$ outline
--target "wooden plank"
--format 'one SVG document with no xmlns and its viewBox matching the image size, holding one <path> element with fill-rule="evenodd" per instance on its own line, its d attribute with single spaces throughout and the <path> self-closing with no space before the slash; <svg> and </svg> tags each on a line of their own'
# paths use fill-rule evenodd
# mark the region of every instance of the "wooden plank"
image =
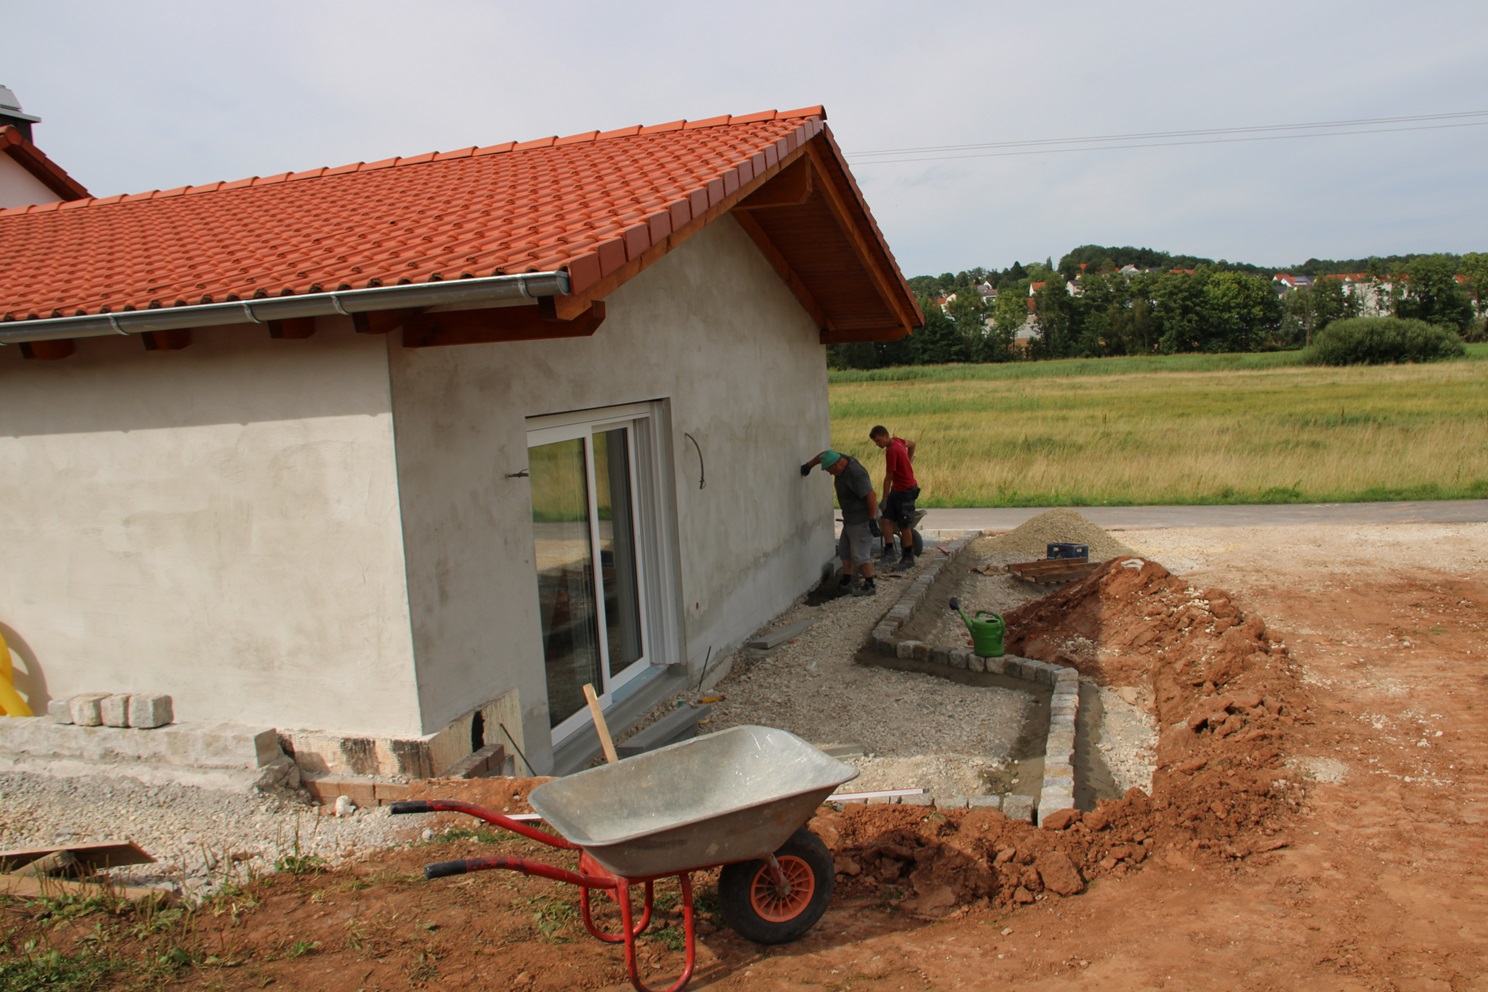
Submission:
<svg viewBox="0 0 1488 992">
<path fill-rule="evenodd" d="M 1044 585 L 1058 585 L 1090 574 L 1099 568 L 1101 563 L 1091 563 L 1088 558 L 1067 558 L 1065 559 L 1047 559 L 1029 562 L 1010 564 L 1006 566 L 1008 572 L 1018 578 L 1032 583 Z"/>
<path fill-rule="evenodd" d="M 172 894 L 164 890 L 145 887 L 112 885 L 104 881 L 72 880 L 55 878 L 18 876 L 9 874 L 0 874 L 0 895 L 15 898 L 50 898 L 66 894 L 84 896 L 115 896 L 134 903 L 156 898 L 174 902 Z"/>
<path fill-rule="evenodd" d="M 72 845 L 9 851 L 0 851 L 0 872 L 14 872 L 33 862 L 50 856 L 64 854 L 71 856 L 77 866 L 88 873 L 119 866 L 152 863 L 157 860 L 131 841 L 104 841 L 90 844 Z"/>
</svg>

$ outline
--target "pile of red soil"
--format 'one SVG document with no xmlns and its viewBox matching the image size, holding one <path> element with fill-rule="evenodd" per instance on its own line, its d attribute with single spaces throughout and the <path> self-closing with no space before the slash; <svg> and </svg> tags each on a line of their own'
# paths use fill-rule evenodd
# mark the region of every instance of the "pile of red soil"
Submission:
<svg viewBox="0 0 1488 992">
<path fill-rule="evenodd" d="M 1070 896 L 1099 874 L 1126 874 L 1152 857 L 1195 860 L 1241 858 L 1287 846 L 1286 827 L 1303 794 L 1284 766 L 1287 727 L 1306 717 L 1308 704 L 1283 645 L 1271 639 L 1261 618 L 1246 614 L 1220 589 L 1195 590 L 1154 562 L 1118 557 L 1081 581 L 1006 614 L 1008 653 L 1070 666 L 1108 687 L 1132 686 L 1151 701 L 1160 731 L 1152 795 L 1137 789 L 1090 812 L 1062 811 L 1036 827 L 987 811 L 933 811 L 916 807 L 852 807 L 812 822 L 836 853 L 840 883 L 847 892 L 877 889 L 878 897 L 923 915 L 938 916 L 968 905 L 1014 905 L 1032 901 L 1044 892 Z"/>
</svg>

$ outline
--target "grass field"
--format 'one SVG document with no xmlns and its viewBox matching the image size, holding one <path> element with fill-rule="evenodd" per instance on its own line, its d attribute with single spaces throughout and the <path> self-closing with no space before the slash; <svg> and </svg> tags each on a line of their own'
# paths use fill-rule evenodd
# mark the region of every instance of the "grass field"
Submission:
<svg viewBox="0 0 1488 992">
<path fill-rule="evenodd" d="M 919 443 L 915 464 L 922 490 L 921 505 L 937 507 L 1336 502 L 1418 499 L 1488 498 L 1488 345 L 1470 345 L 1467 360 L 1426 365 L 1323 368 L 1296 365 L 1296 353 L 1153 357 L 833 372 L 830 387 L 833 447 L 858 456 L 880 482 L 883 462 L 867 433 L 876 422 Z"/>
</svg>

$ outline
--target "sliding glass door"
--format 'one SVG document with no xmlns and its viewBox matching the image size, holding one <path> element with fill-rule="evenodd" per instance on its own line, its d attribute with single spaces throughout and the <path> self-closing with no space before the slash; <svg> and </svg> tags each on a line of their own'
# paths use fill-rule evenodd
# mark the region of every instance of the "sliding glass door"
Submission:
<svg viewBox="0 0 1488 992">
<path fill-rule="evenodd" d="M 589 721 L 583 686 L 590 683 L 605 704 L 619 687 L 642 672 L 648 662 L 646 584 L 641 537 L 641 478 L 637 470 L 637 446 L 643 436 L 644 417 L 613 421 L 598 421 L 532 429 L 528 435 L 534 545 L 548 692 L 549 720 L 557 742 Z"/>
</svg>

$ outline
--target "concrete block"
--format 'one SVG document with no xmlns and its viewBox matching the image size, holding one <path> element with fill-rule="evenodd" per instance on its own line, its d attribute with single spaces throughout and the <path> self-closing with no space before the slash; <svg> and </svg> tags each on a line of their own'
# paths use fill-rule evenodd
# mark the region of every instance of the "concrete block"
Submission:
<svg viewBox="0 0 1488 992">
<path fill-rule="evenodd" d="M 1020 794 L 1009 794 L 1003 798 L 1001 809 L 1008 818 L 1032 823 L 1034 817 L 1035 803 L 1033 797 Z"/>
<path fill-rule="evenodd" d="M 930 649 L 930 662 L 943 666 L 948 666 L 952 664 L 950 649 L 942 646 L 935 646 Z"/>
<path fill-rule="evenodd" d="M 100 708 L 102 700 L 108 697 L 109 693 L 81 693 L 70 698 L 70 704 L 72 723 L 79 726 L 101 726 L 103 722 Z"/>
<path fill-rule="evenodd" d="M 968 797 L 967 802 L 968 807 L 974 809 L 1002 809 L 1003 803 L 1003 797 L 1000 795 L 982 795 L 976 796 Z"/>
<path fill-rule="evenodd" d="M 971 660 L 975 655 L 969 652 L 956 651 L 950 653 L 949 661 L 952 667 L 964 670 L 970 668 Z"/>
<path fill-rule="evenodd" d="M 1022 679 L 1025 678 L 1024 660 L 1011 656 L 1006 656 L 1001 659 L 1001 673 L 1009 677 Z"/>
<path fill-rule="evenodd" d="M 917 646 L 924 646 L 923 642 L 914 640 L 903 640 L 897 643 L 896 655 L 899 659 L 910 660 L 915 657 L 915 651 Z"/>
<path fill-rule="evenodd" d="M 745 643 L 747 647 L 759 649 L 770 649 L 797 636 L 813 625 L 815 621 L 811 619 L 799 621 L 774 631 L 768 632 Z"/>
<path fill-rule="evenodd" d="M 983 672 L 987 671 L 987 660 L 969 651 L 959 651 L 954 653 L 960 658 L 966 662 L 966 667 L 970 670 L 976 672 Z"/>
<path fill-rule="evenodd" d="M 872 645 L 874 650 L 878 653 L 891 657 L 897 657 L 897 645 L 892 636 L 880 636 L 876 631 L 872 639 Z"/>
<path fill-rule="evenodd" d="M 128 696 L 127 719 L 128 726 L 141 729 L 154 729 L 173 723 L 173 703 L 171 695 L 138 693 Z"/>
<path fill-rule="evenodd" d="M 912 642 L 914 646 L 912 656 L 914 660 L 928 662 L 930 658 L 931 645 L 925 642 L 919 641 Z"/>
<path fill-rule="evenodd" d="M 66 699 L 51 699 L 48 704 L 48 710 L 47 715 L 53 723 L 67 725 L 73 724 L 70 701 Z"/>
<path fill-rule="evenodd" d="M 111 727 L 122 728 L 128 726 L 128 694 L 111 694 L 100 700 L 100 715 L 103 725 Z"/>
<path fill-rule="evenodd" d="M 915 794 L 898 797 L 901 804 L 904 805 L 930 807 L 935 806 L 935 800 L 933 796 L 928 794 Z"/>
<path fill-rule="evenodd" d="M 968 798 L 964 796 L 950 796 L 948 797 L 937 797 L 935 800 L 936 807 L 940 809 L 962 809 L 968 807 Z"/>
<path fill-rule="evenodd" d="M 983 658 L 980 659 L 983 666 L 982 670 L 988 673 L 1001 675 L 1005 674 L 1005 658 L 1001 657 Z"/>
</svg>

